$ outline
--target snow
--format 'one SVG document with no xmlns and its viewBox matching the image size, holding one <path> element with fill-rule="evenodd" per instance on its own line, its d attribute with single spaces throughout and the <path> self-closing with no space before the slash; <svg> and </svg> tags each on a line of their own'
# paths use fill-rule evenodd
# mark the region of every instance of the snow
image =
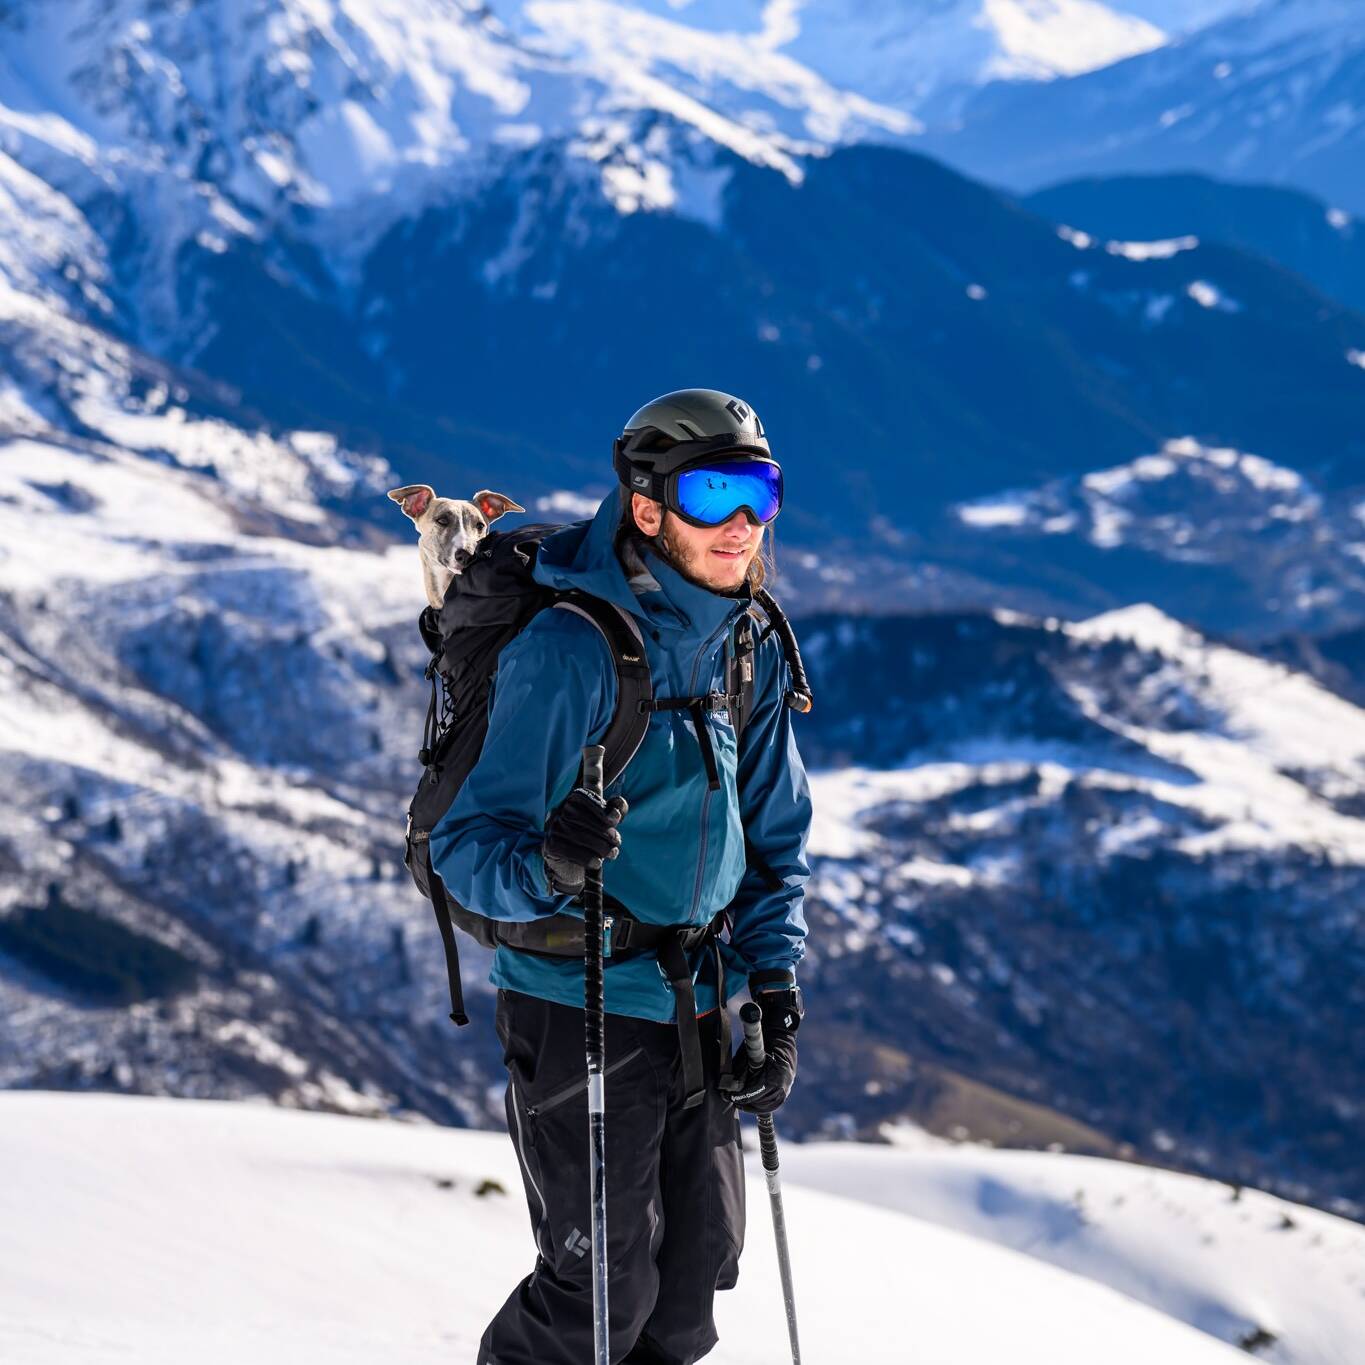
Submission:
<svg viewBox="0 0 1365 1365">
<path fill-rule="evenodd" d="M 104 290 L 108 275 L 105 249 L 75 205 L 64 195 L 0 150 L 0 318 L 31 310 L 37 304 L 63 309 L 68 303 L 82 303 L 104 316 L 113 310 Z"/>
<path fill-rule="evenodd" d="M 1105 247 L 1109 253 L 1136 261 L 1159 260 L 1168 259 L 1182 252 L 1192 250 L 1199 246 L 1199 239 L 1194 236 L 1183 236 L 1179 238 L 1140 242 L 1109 241 Z"/>
<path fill-rule="evenodd" d="M 1226 852 L 1315 851 L 1337 865 L 1365 866 L 1365 820 L 1333 807 L 1332 793 L 1357 791 L 1365 781 L 1365 712 L 1300 673 L 1207 639 L 1149 604 L 1138 604 L 1076 623 L 1034 622 L 1082 641 L 1124 640 L 1157 656 L 1162 667 L 1141 686 L 1157 695 L 1180 692 L 1217 720 L 1197 730 L 1135 723 L 1106 709 L 1080 682 L 1059 678 L 1080 712 L 1104 732 L 1128 741 L 1148 759 L 1121 759 L 1115 749 L 986 736 L 936 745 L 931 751 L 898 756 L 899 767 L 873 769 L 853 766 L 810 773 L 815 816 L 808 850 L 812 859 L 811 893 L 850 919 L 861 913 L 860 886 L 890 879 L 962 887 L 1011 881 L 1013 865 L 973 857 L 964 867 L 916 851 L 898 860 L 892 839 L 873 833 L 871 819 L 943 803 L 960 792 L 1029 782 L 1033 794 L 941 814 L 942 829 L 981 838 L 1003 831 L 1024 810 L 1055 802 L 1078 776 L 1092 789 L 1140 794 L 1169 813 L 1156 820 L 1146 808 L 1108 830 L 1097 852 L 1104 857 L 1157 845 L 1193 856 Z"/>
<path fill-rule="evenodd" d="M 0 64 L 0 148 L 78 204 L 115 190 L 132 194 L 145 233 L 149 325 L 171 331 L 176 326 L 173 267 L 178 248 L 189 240 L 221 253 L 235 236 L 264 237 L 281 224 L 318 242 L 342 281 L 353 281 L 358 261 L 388 226 L 438 200 L 476 192 L 507 172 L 509 156 L 557 139 L 577 158 L 605 121 L 625 128 L 615 159 L 581 169 L 620 212 L 665 211 L 712 222 L 718 210 L 708 155 L 720 147 L 799 182 L 804 159 L 850 141 L 904 141 L 923 131 L 917 113 L 930 101 L 994 79 L 1042 80 L 1089 71 L 1162 45 L 1174 21 L 1149 22 L 1129 0 L 952 0 L 913 12 L 868 0 L 816 5 L 806 0 L 507 0 L 494 7 L 439 0 L 283 0 L 273 5 L 149 5 L 146 0 L 24 0 L 9 9 Z"/>
<path fill-rule="evenodd" d="M 1198 775 L 1197 783 L 1145 782 L 1145 788 L 1161 799 L 1194 810 L 1214 824 L 1211 830 L 1182 837 L 1174 846 L 1194 855 L 1229 849 L 1313 848 L 1340 863 L 1365 864 L 1365 822 L 1335 810 L 1328 801 L 1288 774 L 1310 772 L 1357 784 L 1365 780 L 1365 714 L 1305 675 L 1229 647 L 1213 644 L 1149 604 L 1138 604 L 1063 627 L 1074 638 L 1091 640 L 1124 639 L 1164 657 L 1196 684 L 1204 703 L 1224 717 L 1219 732 L 1167 731 L 1134 726 L 1100 716 L 1081 694 L 1076 699 L 1099 721 L 1137 741 L 1150 752 Z"/>
<path fill-rule="evenodd" d="M 1047 4 L 1036 0 L 987 0 L 981 17 L 995 29 L 1002 52 L 982 73 L 1002 80 L 1046 74 L 1080 74 L 1165 44 L 1165 33 L 1145 21 L 1086 0 L 1056 0 Z"/>
<path fill-rule="evenodd" d="M 511 1144 L 505 1136 L 229 1103 L 22 1092 L 0 1095 L 0 1160 L 11 1177 L 0 1186 L 0 1356 L 33 1365 L 75 1365 L 136 1358 L 140 1365 L 236 1365 L 241 1359 L 338 1365 L 388 1359 L 414 1365 L 472 1359 L 484 1324 L 531 1263 L 532 1247 Z M 921 1139 L 878 1150 L 842 1145 L 784 1146 L 784 1190 L 804 1353 L 811 1359 L 885 1365 L 924 1361 L 1008 1360 L 1015 1365 L 1139 1365 L 1246 1360 L 1227 1341 L 1249 1320 L 1276 1330 L 1280 1340 L 1264 1358 L 1288 1365 L 1332 1365 L 1361 1330 L 1360 1228 L 1253 1194 L 1231 1203 L 1227 1187 L 1110 1162 L 945 1147 Z M 749 1235 L 738 1289 L 718 1296 L 716 1365 L 779 1365 L 789 1359 L 762 1175 L 750 1157 Z M 1271 1232 L 1265 1215 L 1289 1208 L 1297 1231 Z M 1186 1324 L 1206 1304 L 1206 1332 Z M 1067 1201 L 1082 1190 L 1086 1219 Z"/>
<path fill-rule="evenodd" d="M 1251 1189 L 1104 1159 L 1048 1153 L 1002 1151 L 921 1143 L 917 1151 L 815 1144 L 785 1149 L 785 1178 L 999 1243 L 1102 1283 L 1234 1344 L 1259 1327 L 1276 1335 L 1276 1345 L 1259 1357 L 1276 1362 L 1348 1362 L 1365 1326 L 1365 1228 Z"/>
<path fill-rule="evenodd" d="M 1026 503 L 1017 499 L 1017 495 L 1006 494 L 996 499 L 984 500 L 961 505 L 955 509 L 959 519 L 967 525 L 981 527 L 1015 526 L 1025 524 L 1029 516 L 1029 509 Z"/>
<path fill-rule="evenodd" d="M 1089 234 L 1081 230 L 1065 225 L 1058 225 L 1057 230 L 1058 236 L 1080 250 L 1087 250 L 1095 244 L 1095 239 Z"/>
<path fill-rule="evenodd" d="M 781 50 L 833 83 L 914 116 L 926 113 L 935 99 L 961 87 L 998 79 L 1031 80 L 1085 72 L 1164 43 L 1162 29 L 1133 14 L 1133 5 L 1100 3 L 1096 0 L 947 0 L 933 6 L 907 7 L 861 0 L 825 5 L 793 0 L 781 5 L 725 3 L 721 0 L 681 5 L 662 0 L 652 6 L 719 27 L 738 27 L 736 12 L 759 15 Z"/>
<path fill-rule="evenodd" d="M 1204 308 L 1232 313 L 1241 312 L 1241 305 L 1223 294 L 1216 286 L 1207 281 L 1195 280 L 1188 285 L 1186 291 L 1189 297 Z"/>
<path fill-rule="evenodd" d="M 600 503 L 601 497 L 570 490 L 555 490 L 549 494 L 538 497 L 535 501 L 535 509 L 538 513 L 565 520 L 589 518 L 594 515 Z"/>
<path fill-rule="evenodd" d="M 626 170 L 614 163 L 601 167 L 600 188 L 619 210 L 714 214 L 714 185 L 672 183 L 689 153 L 688 132 L 797 181 L 802 157 L 862 137 L 900 138 L 915 130 L 911 116 L 834 84 L 778 48 L 784 26 L 710 32 L 635 7 L 591 1 L 504 6 L 501 20 L 484 7 L 451 5 L 448 0 L 284 0 L 277 6 L 148 7 L 144 0 L 72 0 L 62 5 L 30 5 L 7 27 L 0 65 L 0 144 L 32 171 L 82 201 L 113 184 L 132 193 L 147 218 L 149 288 L 164 311 L 177 245 L 206 231 L 210 251 L 231 235 L 262 236 L 279 220 L 319 241 L 343 280 L 385 227 L 439 197 L 475 191 L 505 172 L 508 156 L 545 139 L 562 139 L 573 157 L 605 119 L 625 128 Z M 650 126 L 666 133 L 663 146 L 648 149 Z"/>
<path fill-rule="evenodd" d="M 1078 530 L 1094 545 L 1107 549 L 1130 543 L 1171 558 L 1217 557 L 1228 552 L 1214 544 L 1221 530 L 1232 524 L 1251 534 L 1274 523 L 1315 523 L 1323 515 L 1323 497 L 1298 473 L 1257 455 L 1226 447 L 1211 447 L 1185 436 L 1166 441 L 1160 450 L 1080 477 L 1057 480 L 1034 490 L 1009 490 L 954 507 L 957 521 L 983 533 L 1063 534 Z"/>
<path fill-rule="evenodd" d="M 227 429 L 215 456 L 237 466 L 216 478 L 97 441 L 80 442 L 45 431 L 0 443 L 0 588 L 33 622 L 46 622 L 45 602 L 61 600 L 61 622 L 95 631 L 101 607 L 116 592 L 129 626 L 142 611 L 152 616 L 176 602 L 183 611 L 268 616 L 272 606 L 321 646 L 333 638 L 358 655 L 374 644 L 367 635 L 395 621 L 410 621 L 420 602 L 420 574 L 409 546 L 356 549 L 296 539 L 282 516 L 275 531 L 253 492 L 287 490 L 282 507 L 301 523 L 323 527 L 316 495 L 350 472 L 332 436 L 302 431 L 278 440 Z M 123 842 L 129 857 L 140 841 L 158 838 L 170 813 L 194 810 L 218 822 L 224 834 L 267 862 L 292 858 L 326 867 L 329 887 L 370 863 L 351 832 L 370 829 L 361 795 L 296 782 L 285 770 L 243 763 L 186 710 L 136 686 L 119 670 L 90 674 L 43 656 L 55 646 L 43 631 L 0 639 L 0 772 L 30 794 L 39 774 L 69 763 L 89 797 L 141 815 Z M 177 735 L 195 747 L 195 762 L 168 762 L 163 741 Z M 154 417 L 130 414 L 124 435 L 156 436 Z M 180 413 L 158 451 L 197 425 Z M 256 534 L 243 533 L 239 515 L 256 520 Z M 261 467 L 255 472 L 245 458 L 257 453 Z M 92 407 L 92 420 L 110 416 Z"/>
</svg>

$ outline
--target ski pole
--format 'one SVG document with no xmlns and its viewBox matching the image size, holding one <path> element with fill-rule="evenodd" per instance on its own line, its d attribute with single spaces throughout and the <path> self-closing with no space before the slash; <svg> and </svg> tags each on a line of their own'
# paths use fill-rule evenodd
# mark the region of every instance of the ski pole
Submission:
<svg viewBox="0 0 1365 1365">
<path fill-rule="evenodd" d="M 585 1025 L 591 1182 L 594 1340 L 596 1365 L 610 1365 L 608 1303 L 605 1138 L 604 1054 L 605 1050 L 602 873 L 600 862 L 597 868 L 586 868 L 583 894 L 585 963 Z M 599 798 L 603 796 L 603 765 L 605 750 L 600 744 L 583 748 L 583 786 Z"/>
<path fill-rule="evenodd" d="M 760 1149 L 771 1207 L 778 1261 L 793 1365 L 800 1365 L 800 1352 L 792 1280 L 780 1181 L 778 1151 L 774 1123 L 771 1115 L 757 1115 Z M 741 1007 L 740 1013 L 744 1031 L 747 1058 L 751 1068 L 758 1070 L 764 1066 L 766 1057 L 761 1026 L 762 1013 L 756 1003 L 749 1002 Z"/>
</svg>

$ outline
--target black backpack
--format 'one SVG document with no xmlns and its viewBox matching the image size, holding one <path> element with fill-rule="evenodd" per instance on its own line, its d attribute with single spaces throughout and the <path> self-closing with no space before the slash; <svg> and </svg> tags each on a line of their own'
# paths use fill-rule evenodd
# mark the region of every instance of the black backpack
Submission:
<svg viewBox="0 0 1365 1365">
<path fill-rule="evenodd" d="M 453 576 L 440 609 L 424 608 L 417 625 L 432 655 L 425 672 L 431 691 L 419 760 L 425 767 L 408 811 L 405 862 L 419 891 L 432 903 L 445 950 L 453 1022 L 466 1025 L 455 927 L 489 948 L 500 945 L 557 955 L 582 952 L 582 920 L 569 914 L 526 923 L 493 920 L 459 904 L 448 892 L 430 862 L 429 838 L 478 760 L 487 733 L 490 691 L 502 649 L 543 609 L 565 609 L 581 614 L 600 631 L 614 663 L 618 687 L 617 708 L 604 738 L 604 786 L 617 779 L 643 742 L 652 710 L 683 708 L 697 712 L 722 703 L 729 711 L 738 741 L 753 705 L 753 652 L 771 630 L 778 633 L 794 680 L 786 702 L 799 711 L 809 711 L 812 701 L 791 626 L 771 596 L 759 589 L 753 596 L 770 623 L 755 641 L 752 612 L 742 616 L 729 647 L 726 692 L 697 698 L 654 699 L 648 661 L 637 620 L 621 607 L 582 592 L 554 590 L 536 581 L 531 573 L 543 538 L 564 527 L 556 524 L 535 524 L 486 535 L 461 574 Z M 712 786 L 719 786 L 707 726 L 698 713 L 696 729 Z M 771 884 L 782 885 L 750 846 L 749 857 Z"/>
</svg>

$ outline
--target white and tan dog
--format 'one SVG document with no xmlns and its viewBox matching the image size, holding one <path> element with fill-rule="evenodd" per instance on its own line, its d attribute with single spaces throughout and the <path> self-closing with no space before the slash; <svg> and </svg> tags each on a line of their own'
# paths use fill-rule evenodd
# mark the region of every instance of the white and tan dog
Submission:
<svg viewBox="0 0 1365 1365">
<path fill-rule="evenodd" d="M 431 606 L 439 611 L 452 578 L 461 573 L 472 557 L 489 524 L 507 512 L 523 512 L 527 510 L 505 496 L 487 489 L 475 493 L 470 501 L 437 497 L 432 487 L 425 485 L 411 485 L 391 490 L 388 495 L 417 526 L 426 595 Z"/>
</svg>

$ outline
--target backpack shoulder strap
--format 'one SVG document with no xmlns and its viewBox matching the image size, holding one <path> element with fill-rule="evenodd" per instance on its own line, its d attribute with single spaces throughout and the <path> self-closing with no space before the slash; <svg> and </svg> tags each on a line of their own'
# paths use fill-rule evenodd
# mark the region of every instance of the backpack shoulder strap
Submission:
<svg viewBox="0 0 1365 1365">
<path fill-rule="evenodd" d="M 730 660 L 731 671 L 726 684 L 727 694 L 739 699 L 734 721 L 737 747 L 740 742 L 752 712 L 754 696 L 754 655 L 757 645 L 754 633 L 754 616 L 747 610 L 736 625 Z"/>
<path fill-rule="evenodd" d="M 553 607 L 572 611 L 590 621 L 601 633 L 611 655 L 618 683 L 616 711 L 601 742 L 604 748 L 604 784 L 608 785 L 619 777 L 640 747 L 648 728 L 653 691 L 651 674 L 641 633 L 631 614 L 618 605 L 575 590 L 555 601 Z"/>
<path fill-rule="evenodd" d="M 791 678 L 791 687 L 784 692 L 784 703 L 800 713 L 810 712 L 813 699 L 794 632 L 786 615 L 767 590 L 759 589 L 754 592 L 754 600 L 768 618 L 768 623 L 756 640 L 753 635 L 754 621 L 752 610 L 745 613 L 736 627 L 732 672 L 726 690 L 740 698 L 736 733 L 737 743 L 752 712 L 754 685 L 754 652 L 771 633 L 777 635 Z"/>
</svg>

